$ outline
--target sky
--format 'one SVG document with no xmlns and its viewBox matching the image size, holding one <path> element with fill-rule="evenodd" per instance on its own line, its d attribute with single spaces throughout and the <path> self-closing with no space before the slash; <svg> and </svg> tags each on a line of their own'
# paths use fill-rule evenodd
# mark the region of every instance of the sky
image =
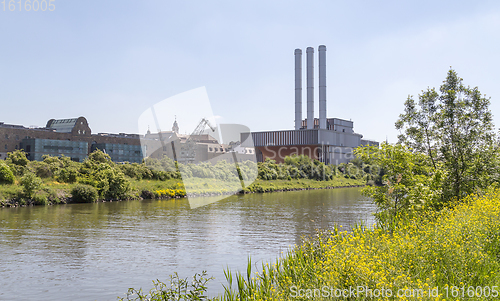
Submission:
<svg viewBox="0 0 500 301">
<path fill-rule="evenodd" d="M 232 123 L 245 125 L 253 131 L 294 129 L 294 49 L 301 48 L 305 56 L 305 48 L 322 46 L 327 46 L 327 116 L 353 120 L 355 131 L 370 140 L 396 142 L 398 133 L 394 126 L 408 95 L 416 96 L 428 87 L 439 87 L 451 66 L 467 85 L 475 86 L 490 99 L 496 127 L 500 126 L 500 88 L 499 81 L 500 59 L 500 1 L 253 1 L 184 1 L 146 0 L 94 1 L 54 0 L 55 11 L 26 11 L 16 2 L 16 12 L 0 4 L 0 122 L 30 126 L 44 126 L 49 119 L 86 117 L 93 132 L 126 133 L 139 133 L 138 124 L 141 115 L 155 105 L 178 94 L 204 87 L 212 111 L 218 123 Z M 179 116 L 178 121 L 181 133 L 190 133 L 195 127 Z M 315 115 L 318 116 L 317 55 L 315 61 Z M 303 116 L 306 112 L 304 64 L 303 89 Z M 166 124 L 173 123 L 175 112 L 164 116 Z"/>
</svg>

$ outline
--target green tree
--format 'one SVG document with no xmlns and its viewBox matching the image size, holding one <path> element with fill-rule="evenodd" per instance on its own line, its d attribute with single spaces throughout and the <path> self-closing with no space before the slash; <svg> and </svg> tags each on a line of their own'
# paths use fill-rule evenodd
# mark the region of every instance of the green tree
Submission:
<svg viewBox="0 0 500 301">
<path fill-rule="evenodd" d="M 427 156 L 423 153 L 411 151 L 408 147 L 400 144 L 392 145 L 382 143 L 380 148 L 369 146 L 359 147 L 355 149 L 356 156 L 365 162 L 369 162 L 374 166 L 383 166 L 385 171 L 382 179 L 383 185 L 379 186 L 366 186 L 362 191 L 363 194 L 373 198 L 374 201 L 381 210 L 376 216 L 383 226 L 393 224 L 397 217 L 403 214 L 412 214 L 417 211 L 432 209 L 439 205 L 441 192 L 441 187 L 443 180 L 443 172 L 441 168 L 434 169 Z"/>
<path fill-rule="evenodd" d="M 443 193 L 442 198 L 443 202 L 458 201 L 478 188 L 483 188 L 497 180 L 497 166 L 498 143 L 492 120 L 492 115 L 489 109 L 490 99 L 482 95 L 477 87 L 472 88 L 463 84 L 463 79 L 459 77 L 454 70 L 450 69 L 445 80 L 438 91 L 434 88 L 429 88 L 419 96 L 418 103 L 410 95 L 405 103 L 405 112 L 399 116 L 395 126 L 400 131 L 399 142 L 411 147 L 413 151 L 427 154 L 434 170 L 438 170 L 441 163 L 447 178 L 443 183 Z"/>
</svg>

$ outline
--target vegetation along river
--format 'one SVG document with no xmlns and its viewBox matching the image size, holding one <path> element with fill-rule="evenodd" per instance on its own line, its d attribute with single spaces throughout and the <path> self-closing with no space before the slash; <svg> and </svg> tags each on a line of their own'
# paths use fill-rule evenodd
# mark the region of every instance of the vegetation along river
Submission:
<svg viewBox="0 0 500 301">
<path fill-rule="evenodd" d="M 225 284 L 224 269 L 245 271 L 248 255 L 255 262 L 254 267 L 260 267 L 263 262 L 273 261 L 290 247 L 301 242 L 303 236 L 315 235 L 317 229 L 332 228 L 335 222 L 347 230 L 350 225 L 362 221 L 369 225 L 374 223 L 372 214 L 377 208 L 369 200 L 361 196 L 359 188 L 336 189 L 236 195 L 215 203 L 191 209 L 186 199 L 113 202 L 90 204 L 77 204 L 0 209 L 0 300 L 116 300 L 116 296 L 124 296 L 129 287 L 151 289 L 153 279 L 167 280 L 169 275 L 176 271 L 183 277 L 191 277 L 195 273 L 205 270 L 216 279 L 209 283 L 209 295 L 215 295 L 223 290 L 221 283 Z"/>
</svg>

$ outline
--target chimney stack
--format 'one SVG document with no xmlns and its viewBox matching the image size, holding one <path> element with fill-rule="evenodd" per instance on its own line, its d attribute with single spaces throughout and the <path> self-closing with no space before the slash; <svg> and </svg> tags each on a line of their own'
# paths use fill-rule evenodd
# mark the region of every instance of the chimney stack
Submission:
<svg viewBox="0 0 500 301">
<path fill-rule="evenodd" d="M 302 49 L 295 49 L 295 130 L 299 130 L 301 128 L 302 118 Z"/>
<path fill-rule="evenodd" d="M 314 127 L 314 47 L 308 47 L 306 51 L 307 55 L 307 129 L 313 129 Z"/>
<path fill-rule="evenodd" d="M 326 93 L 326 45 L 320 45 L 318 50 L 319 56 L 319 129 L 327 129 L 327 124 Z"/>
</svg>

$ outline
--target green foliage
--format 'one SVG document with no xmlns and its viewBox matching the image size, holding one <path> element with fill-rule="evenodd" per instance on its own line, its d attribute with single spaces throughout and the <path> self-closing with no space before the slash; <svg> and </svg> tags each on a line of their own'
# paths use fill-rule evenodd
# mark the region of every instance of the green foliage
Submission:
<svg viewBox="0 0 500 301">
<path fill-rule="evenodd" d="M 6 162 L 9 164 L 17 165 L 18 166 L 27 166 L 27 165 L 29 161 L 26 156 L 26 154 L 24 151 L 20 150 L 16 150 L 7 154 Z"/>
<path fill-rule="evenodd" d="M 90 154 L 89 155 L 88 160 L 89 160 L 96 163 L 111 163 L 111 157 L 107 154 L 98 149 L 96 150 Z"/>
<path fill-rule="evenodd" d="M 76 184 L 71 191 L 72 198 L 74 202 L 83 203 L 89 203 L 96 202 L 98 199 L 98 194 L 97 190 L 93 187 L 89 185 L 80 184 Z"/>
<path fill-rule="evenodd" d="M 212 277 L 206 278 L 207 273 L 203 270 L 202 274 L 195 274 L 191 282 L 187 278 L 183 279 L 176 273 L 170 276 L 170 279 L 168 285 L 158 280 L 153 282 L 154 287 L 147 293 L 143 292 L 142 289 L 137 290 L 132 288 L 129 289 L 126 298 L 119 298 L 119 300 L 142 300 L 159 301 L 182 300 L 190 300 L 194 301 L 203 300 L 216 300 L 214 299 L 209 299 L 206 294 L 207 290 L 206 283 L 214 278 Z"/>
<path fill-rule="evenodd" d="M 354 150 L 357 157 L 366 162 L 370 162 L 374 166 L 384 166 L 385 173 L 382 178 L 383 185 L 379 186 L 367 186 L 362 190 L 363 194 L 373 198 L 374 201 L 382 211 L 376 215 L 381 225 L 393 223 L 396 216 L 400 216 L 402 212 L 411 214 L 417 211 L 421 211 L 427 209 L 433 209 L 441 207 L 441 188 L 443 180 L 443 172 L 439 169 L 434 169 L 429 161 L 427 156 L 419 152 L 413 152 L 407 147 L 400 144 L 396 145 L 390 145 L 383 142 L 380 149 L 372 146 L 368 147 L 360 147 Z"/>
<path fill-rule="evenodd" d="M 65 168 L 62 168 L 57 170 L 55 174 L 55 179 L 59 182 L 69 183 L 73 183 L 77 181 L 78 174 L 78 169 L 74 167 L 69 167 Z"/>
<path fill-rule="evenodd" d="M 20 182 L 23 188 L 23 192 L 26 197 L 31 198 L 32 198 L 35 192 L 42 187 L 43 183 L 43 181 L 33 173 L 31 172 L 27 172 L 20 180 Z"/>
<path fill-rule="evenodd" d="M 2 160 L 0 160 L 0 184 L 10 184 L 14 183 L 15 178 L 13 173 L 12 171 L 6 163 Z"/>
<path fill-rule="evenodd" d="M 424 153 L 428 156 L 434 170 L 442 169 L 446 178 L 442 183 L 443 200 L 453 203 L 457 203 L 465 196 L 479 189 L 484 189 L 493 182 L 499 180 L 499 166 L 498 161 L 499 153 L 497 137 L 494 131 L 491 113 L 489 109 L 490 99 L 482 96 L 477 87 L 466 87 L 455 71 L 450 69 L 445 80 L 438 91 L 429 88 L 419 96 L 418 103 L 410 96 L 405 103 L 405 112 L 401 114 L 396 124 L 396 128 L 400 130 L 399 141 L 408 146 L 414 151 Z"/>
<path fill-rule="evenodd" d="M 43 178 L 50 178 L 53 176 L 53 172 L 50 165 L 42 161 L 43 162 L 33 161 L 35 162 L 31 162 L 30 166 L 34 169 L 34 172 L 38 177 Z"/>
<path fill-rule="evenodd" d="M 68 183 L 72 183 L 76 182 L 78 174 L 79 163 L 72 161 L 70 158 L 63 155 L 59 157 L 53 157 L 45 154 L 43 162 L 31 162 L 31 164 L 38 164 L 43 163 L 45 169 L 49 169 L 52 177 L 59 182 Z"/>
<path fill-rule="evenodd" d="M 49 204 L 48 194 L 46 192 L 42 191 L 33 195 L 32 200 L 32 201 L 34 205 L 45 205 Z"/>
<path fill-rule="evenodd" d="M 328 181 L 342 174 L 346 175 L 346 178 L 356 179 L 360 179 L 364 177 L 365 173 L 352 164 L 339 164 L 338 169 L 333 165 L 327 165 L 317 160 L 313 160 L 305 155 L 294 156 L 286 156 L 283 163 L 279 164 L 275 161 L 267 158 L 266 161 L 258 164 L 258 178 L 264 180 L 280 180 L 303 179 L 309 179 L 321 181 Z"/>
</svg>

